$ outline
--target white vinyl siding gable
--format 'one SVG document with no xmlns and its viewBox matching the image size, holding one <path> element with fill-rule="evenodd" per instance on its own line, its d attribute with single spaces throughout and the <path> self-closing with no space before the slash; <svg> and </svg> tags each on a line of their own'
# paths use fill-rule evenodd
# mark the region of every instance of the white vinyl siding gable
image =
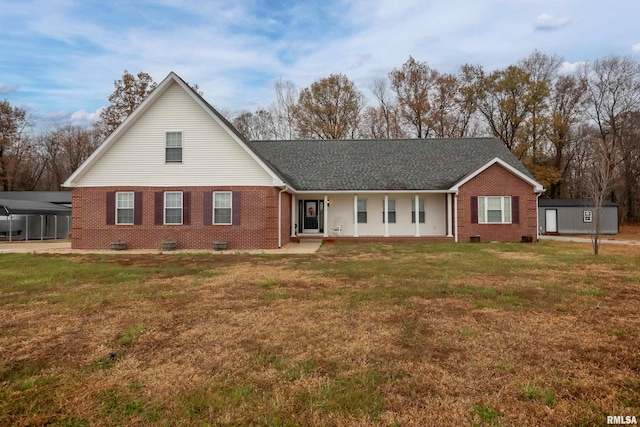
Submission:
<svg viewBox="0 0 640 427">
<path fill-rule="evenodd" d="M 210 114 L 176 83 L 172 84 L 131 125 L 76 182 L 78 186 L 212 186 L 273 186 L 274 179 L 234 138 L 227 130 L 218 124 Z M 167 132 L 182 132 L 182 163 L 166 162 Z"/>
</svg>

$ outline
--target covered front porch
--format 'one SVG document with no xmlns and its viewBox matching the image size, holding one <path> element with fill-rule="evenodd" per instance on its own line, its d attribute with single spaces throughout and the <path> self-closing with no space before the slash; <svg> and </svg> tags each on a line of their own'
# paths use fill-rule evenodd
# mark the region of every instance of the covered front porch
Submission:
<svg viewBox="0 0 640 427">
<path fill-rule="evenodd" d="M 451 241 L 456 240 L 455 226 L 456 222 L 454 205 L 455 198 L 453 193 L 433 192 L 336 192 L 332 193 L 298 193 L 292 195 L 291 212 L 291 238 L 330 238 L 361 241 L 373 238 L 396 238 L 402 240 L 412 240 L 418 238 L 424 240 Z"/>
</svg>

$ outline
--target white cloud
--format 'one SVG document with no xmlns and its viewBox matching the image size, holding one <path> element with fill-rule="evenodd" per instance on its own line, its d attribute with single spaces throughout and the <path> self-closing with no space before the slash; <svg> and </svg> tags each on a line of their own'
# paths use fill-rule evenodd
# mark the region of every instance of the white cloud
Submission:
<svg viewBox="0 0 640 427">
<path fill-rule="evenodd" d="M 556 18 L 545 13 L 538 16 L 535 21 L 534 26 L 535 29 L 541 31 L 552 31 L 557 30 L 567 25 L 571 22 L 570 18 L 562 17 L 564 18 Z"/>
<path fill-rule="evenodd" d="M 42 112 L 35 111 L 30 106 L 24 107 L 29 111 L 36 122 L 41 128 L 55 127 L 60 125 L 69 124 L 84 127 L 89 127 L 98 119 L 101 112 L 104 107 L 101 107 L 94 112 L 88 112 L 84 109 L 71 113 L 64 111 Z"/>
<path fill-rule="evenodd" d="M 8 6 L 0 0 L 0 16 L 11 16 L 8 24 L 0 29 L 0 38 L 9 42 L 0 46 L 0 56 L 11 57 L 25 68 L 14 67 L 3 79 L 20 87 L 15 101 L 36 105 L 40 110 L 62 112 L 49 119 L 91 123 L 113 89 L 113 81 L 121 77 L 123 70 L 148 72 L 159 83 L 171 70 L 203 90 L 206 99 L 218 108 L 232 111 L 266 106 L 274 99 L 273 80 L 281 77 L 303 87 L 332 73 L 344 73 L 366 94 L 374 77 L 384 77 L 394 68 L 401 67 L 410 55 L 440 71 L 455 73 L 460 65 L 468 63 L 483 66 L 487 72 L 505 67 L 525 57 L 534 49 L 566 56 L 561 72 L 571 74 L 578 70 L 582 61 L 613 53 L 640 53 L 634 17 L 640 13 L 640 3 L 627 0 L 610 0 L 613 6 L 605 8 L 595 2 L 587 2 L 579 8 L 580 0 L 544 0 L 513 2 L 502 0 L 485 0 L 473 2 L 466 0 L 326 0 L 322 2 L 259 2 L 252 0 L 232 2 L 189 0 L 153 0 L 140 7 L 139 2 L 100 2 L 100 14 L 88 13 L 99 1 L 61 0 L 52 5 L 34 0 L 21 0 Z M 616 34 L 593 31 L 597 26 L 617 29 Z M 0 92 L 19 88 L 0 83 Z M 628 12 L 615 14 L 623 7 Z"/>
<path fill-rule="evenodd" d="M 561 65 L 559 71 L 558 71 L 560 75 L 571 75 L 576 74 L 582 69 L 583 69 L 586 64 L 587 63 L 583 61 L 573 62 L 573 63 L 564 61 Z"/>
<path fill-rule="evenodd" d="M 87 112 L 83 109 L 82 109 L 71 114 L 69 121 L 72 125 L 85 126 L 90 125 L 99 119 L 101 111 L 103 110 L 103 106 L 94 112 Z"/>
<path fill-rule="evenodd" d="M 2 82 L 0 82 L 0 94 L 3 95 L 11 93 L 18 91 L 18 86 L 16 85 L 9 85 Z"/>
</svg>

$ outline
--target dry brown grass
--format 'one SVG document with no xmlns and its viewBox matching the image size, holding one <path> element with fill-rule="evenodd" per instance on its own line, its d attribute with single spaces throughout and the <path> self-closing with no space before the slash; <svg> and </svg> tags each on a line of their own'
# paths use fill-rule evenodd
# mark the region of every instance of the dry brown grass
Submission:
<svg viewBox="0 0 640 427">
<path fill-rule="evenodd" d="M 167 255 L 15 257 L 14 261 L 62 263 L 72 270 L 87 266 L 137 272 L 138 276 L 107 284 L 96 280 L 48 287 L 29 293 L 13 286 L 5 286 L 0 313 L 0 424 L 13 425 L 334 425 L 338 426 L 491 425 L 516 426 L 605 425 L 605 415 L 640 415 L 640 261 L 640 248 L 607 248 L 600 258 L 591 257 L 588 245 L 545 242 L 534 245 L 325 245 L 319 254 L 308 256 L 179 256 Z M 175 269 L 155 270 L 170 263 Z"/>
<path fill-rule="evenodd" d="M 612 237 L 617 240 L 640 241 L 640 224 L 623 224 L 619 226 L 619 231 L 618 235 Z"/>
</svg>

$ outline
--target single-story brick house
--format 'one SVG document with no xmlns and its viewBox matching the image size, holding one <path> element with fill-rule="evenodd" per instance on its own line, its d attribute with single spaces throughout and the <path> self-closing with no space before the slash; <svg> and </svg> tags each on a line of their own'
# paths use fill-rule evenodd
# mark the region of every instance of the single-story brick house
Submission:
<svg viewBox="0 0 640 427">
<path fill-rule="evenodd" d="M 171 72 L 149 96 L 63 184 L 73 192 L 72 248 L 108 248 L 113 241 L 125 241 L 128 248 L 159 248 L 163 241 L 174 240 L 179 248 L 210 249 L 215 241 L 226 242 L 228 248 L 277 248 L 290 241 L 309 236 L 361 241 L 379 239 L 465 242 L 478 235 L 482 241 L 519 241 L 523 235 L 537 237 L 537 199 L 543 188 L 499 140 L 491 138 L 375 140 L 248 141 L 219 113 L 175 74 Z"/>
</svg>

